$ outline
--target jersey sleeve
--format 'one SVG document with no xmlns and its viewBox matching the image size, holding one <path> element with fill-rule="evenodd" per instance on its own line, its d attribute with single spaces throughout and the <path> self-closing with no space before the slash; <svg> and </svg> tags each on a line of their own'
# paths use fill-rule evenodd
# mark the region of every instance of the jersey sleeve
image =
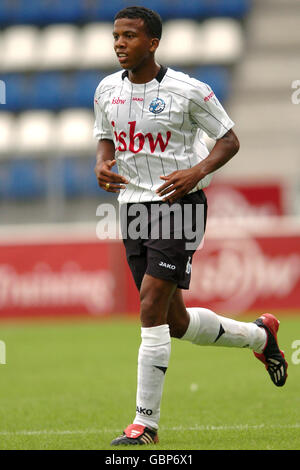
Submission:
<svg viewBox="0 0 300 470">
<path fill-rule="evenodd" d="M 113 140 L 112 128 L 106 116 L 105 112 L 103 108 L 103 103 L 101 99 L 100 91 L 99 86 L 96 90 L 94 97 L 94 110 L 95 118 L 94 129 L 93 134 L 95 138 L 99 140 L 106 139 Z"/>
<path fill-rule="evenodd" d="M 212 90 L 209 86 L 194 79 L 195 84 L 190 91 L 190 113 L 192 121 L 210 137 L 215 140 L 219 139 L 229 131 L 234 126 L 234 122 L 230 118 Z"/>
</svg>

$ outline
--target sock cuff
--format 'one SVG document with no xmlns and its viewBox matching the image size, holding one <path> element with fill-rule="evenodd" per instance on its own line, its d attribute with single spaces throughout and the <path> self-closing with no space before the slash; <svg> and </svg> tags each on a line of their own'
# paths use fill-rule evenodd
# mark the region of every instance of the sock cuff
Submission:
<svg viewBox="0 0 300 470">
<path fill-rule="evenodd" d="M 181 339 L 184 340 L 190 341 L 194 341 L 197 335 L 198 330 L 200 325 L 199 316 L 197 313 L 197 308 L 187 308 L 187 311 L 189 315 L 190 319 L 188 327 L 185 333 L 182 337 Z"/>
<path fill-rule="evenodd" d="M 141 336 L 143 344 L 146 345 L 153 346 L 157 346 L 167 344 L 171 342 L 170 331 L 168 323 L 163 325 L 161 325 L 154 327 L 147 327 L 149 328 L 142 327 L 141 330 Z"/>
</svg>

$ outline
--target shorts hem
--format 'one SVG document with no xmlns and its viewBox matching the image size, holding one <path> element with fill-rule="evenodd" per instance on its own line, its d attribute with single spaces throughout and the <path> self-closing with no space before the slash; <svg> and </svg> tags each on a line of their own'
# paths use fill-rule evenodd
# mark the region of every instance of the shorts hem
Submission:
<svg viewBox="0 0 300 470">
<path fill-rule="evenodd" d="M 149 273 L 148 268 L 145 272 L 145 274 L 147 274 L 155 278 L 159 279 L 164 280 L 175 283 L 177 286 L 177 288 L 188 290 L 189 288 L 189 286 L 184 286 L 180 283 L 182 282 L 176 279 L 156 273 L 150 272 Z"/>
</svg>

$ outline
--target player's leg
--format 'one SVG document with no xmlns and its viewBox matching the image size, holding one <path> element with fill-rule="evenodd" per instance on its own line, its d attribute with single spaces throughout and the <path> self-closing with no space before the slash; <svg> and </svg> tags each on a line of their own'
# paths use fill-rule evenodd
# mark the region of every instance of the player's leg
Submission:
<svg viewBox="0 0 300 470">
<path fill-rule="evenodd" d="M 157 442 L 157 432 L 160 415 L 160 406 L 166 370 L 167 370 L 171 351 L 171 340 L 167 316 L 170 300 L 176 288 L 176 284 L 170 281 L 156 278 L 145 273 L 140 289 L 140 298 L 141 336 L 142 339 L 138 355 L 137 393 L 136 396 L 136 415 L 133 424 L 126 428 L 123 435 L 113 441 L 111 445 L 130 444 L 145 444 Z"/>
<path fill-rule="evenodd" d="M 242 322 L 218 315 L 206 308 L 190 308 L 186 309 L 183 298 L 181 289 L 177 288 L 171 300 L 167 318 L 170 329 L 171 336 L 192 342 L 199 345 L 210 345 L 232 347 L 251 348 L 258 359 L 264 363 L 273 383 L 277 386 L 283 386 L 287 378 L 287 369 L 288 365 L 284 358 L 284 354 L 279 348 L 277 340 L 277 333 L 279 325 L 279 321 L 271 314 L 264 314 L 254 322 Z"/>
<path fill-rule="evenodd" d="M 185 305 L 182 293 L 182 289 L 177 288 L 173 295 L 171 299 L 167 316 L 167 323 L 169 324 L 171 337 L 181 339 L 184 335 L 188 328 L 190 321 L 190 317 L 187 309 Z"/>
<path fill-rule="evenodd" d="M 186 340 L 199 345 L 209 345 L 233 347 L 248 347 L 260 353 L 263 349 L 266 343 L 267 336 L 265 330 L 252 322 L 242 322 L 218 315 L 211 310 L 199 307 L 186 309 L 182 294 L 182 290 L 178 288 L 175 293 L 171 301 L 168 316 L 168 322 L 170 326 L 171 335 L 181 339 Z"/>
<path fill-rule="evenodd" d="M 138 377 L 136 417 L 134 423 L 141 424 L 157 430 L 160 414 L 160 405 L 165 375 L 168 366 L 171 349 L 171 340 L 167 316 L 170 300 L 176 288 L 176 284 L 172 282 L 156 278 L 146 273 L 141 286 L 140 295 L 141 335 L 142 340 L 139 351 L 138 360 Z"/>
</svg>

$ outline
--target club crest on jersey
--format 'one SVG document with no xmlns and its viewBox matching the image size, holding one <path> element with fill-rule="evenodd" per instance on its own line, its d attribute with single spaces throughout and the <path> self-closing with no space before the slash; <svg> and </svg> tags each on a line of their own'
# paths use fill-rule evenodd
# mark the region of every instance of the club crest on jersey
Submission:
<svg viewBox="0 0 300 470">
<path fill-rule="evenodd" d="M 166 105 L 163 99 L 159 98 L 155 98 L 150 104 L 149 109 L 149 111 L 155 114 L 159 114 L 160 113 L 165 109 L 165 105 Z"/>
</svg>

